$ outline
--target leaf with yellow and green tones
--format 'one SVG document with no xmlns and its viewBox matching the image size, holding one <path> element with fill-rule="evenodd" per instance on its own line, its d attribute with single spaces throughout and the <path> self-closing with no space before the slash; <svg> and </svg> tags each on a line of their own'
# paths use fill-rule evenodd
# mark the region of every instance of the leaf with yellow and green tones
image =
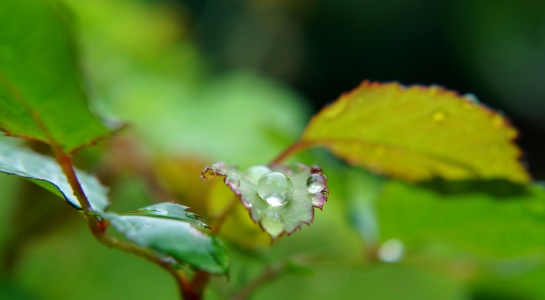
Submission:
<svg viewBox="0 0 545 300">
<path fill-rule="evenodd" d="M 419 181 L 439 177 L 451 180 L 474 179 L 505 179 L 517 182 L 529 182 L 529 175 L 519 161 L 522 152 L 513 142 L 518 133 L 503 115 L 479 103 L 474 96 L 461 96 L 456 93 L 437 86 L 426 87 L 417 85 L 405 87 L 397 83 L 371 83 L 366 81 L 352 91 L 344 94 L 335 102 L 325 108 L 312 119 L 296 147 L 321 146 L 328 148 L 331 152 L 352 164 L 367 168 L 374 172 L 411 181 Z"/>
<path fill-rule="evenodd" d="M 3 0 L 0 4 L 0 63 L 0 129 L 10 135 L 42 141 L 58 148 L 65 153 L 70 153 L 83 146 L 88 145 L 111 133 L 109 129 L 88 109 L 80 72 L 76 59 L 76 53 L 70 30 L 63 21 L 63 17 L 58 8 L 48 1 L 32 0 L 27 1 Z"/>
</svg>

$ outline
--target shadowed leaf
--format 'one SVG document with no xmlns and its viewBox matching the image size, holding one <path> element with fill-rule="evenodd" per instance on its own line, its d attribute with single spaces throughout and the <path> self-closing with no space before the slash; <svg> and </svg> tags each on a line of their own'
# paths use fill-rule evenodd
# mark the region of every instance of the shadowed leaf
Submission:
<svg viewBox="0 0 545 300">
<path fill-rule="evenodd" d="M 68 29 L 57 10 L 49 1 L 31 0 L 22 2 L 17 0 L 3 0 L 0 4 L 0 63 L 0 129 L 10 135 L 38 140 L 59 147 L 64 153 L 70 153 L 83 146 L 90 144 L 112 132 L 94 115 L 88 109 L 79 69 L 77 65 L 75 49 Z"/>
<path fill-rule="evenodd" d="M 460 96 L 456 93 L 436 86 L 425 87 L 421 86 L 404 87 L 397 83 L 378 84 L 365 81 L 353 91 L 343 94 L 336 102 L 325 108 L 313 118 L 303 135 L 300 142 L 304 145 L 323 145 L 336 155 L 355 165 L 367 168 L 373 172 L 412 181 L 418 181 L 439 177 L 450 180 L 473 179 L 505 179 L 517 182 L 529 182 L 529 176 L 518 160 L 522 153 L 512 141 L 517 136 L 517 132 L 502 115 L 480 104 L 471 96 Z"/>
</svg>

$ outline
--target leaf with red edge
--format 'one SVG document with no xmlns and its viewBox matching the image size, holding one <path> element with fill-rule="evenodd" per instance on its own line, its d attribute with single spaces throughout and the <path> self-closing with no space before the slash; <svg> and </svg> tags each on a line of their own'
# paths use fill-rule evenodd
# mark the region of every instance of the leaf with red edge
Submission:
<svg viewBox="0 0 545 300">
<path fill-rule="evenodd" d="M 519 161 L 522 151 L 512 142 L 518 133 L 503 115 L 479 103 L 473 95 L 461 96 L 455 92 L 436 86 L 427 87 L 415 85 L 406 87 L 396 83 L 373 83 L 365 81 L 353 91 L 343 94 L 338 100 L 327 107 L 314 117 L 304 132 L 300 141 L 295 147 L 324 146 L 334 154 L 354 165 L 362 166 L 374 172 L 411 181 L 419 181 L 440 177 L 450 180 L 477 179 L 505 179 L 517 182 L 528 182 L 530 177 Z"/>
<path fill-rule="evenodd" d="M 277 165 L 265 166 L 254 166 L 242 172 L 235 168 L 220 163 L 205 168 L 200 176 L 204 179 L 210 179 L 216 176 L 222 176 L 225 184 L 240 198 L 243 205 L 249 210 L 252 220 L 257 223 L 270 235 L 273 241 L 286 231 L 289 235 L 301 227 L 301 223 L 309 224 L 314 220 L 314 207 L 322 209 L 328 195 L 327 178 L 319 167 L 315 166 L 310 167 L 302 164 L 296 164 L 292 166 Z"/>
</svg>

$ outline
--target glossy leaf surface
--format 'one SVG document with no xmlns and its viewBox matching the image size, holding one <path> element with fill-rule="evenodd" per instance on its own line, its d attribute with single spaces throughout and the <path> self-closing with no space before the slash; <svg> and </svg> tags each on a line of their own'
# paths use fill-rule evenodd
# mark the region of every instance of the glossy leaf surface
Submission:
<svg viewBox="0 0 545 300">
<path fill-rule="evenodd" d="M 527 182 L 530 177 L 518 160 L 522 153 L 512 141 L 517 136 L 517 132 L 501 114 L 482 105 L 472 96 L 461 96 L 454 92 L 435 86 L 426 87 L 416 86 L 405 87 L 397 83 L 378 84 L 365 81 L 351 92 L 343 94 L 336 102 L 325 108 L 311 120 L 301 139 L 302 144 L 325 146 L 336 155 L 355 165 L 367 168 L 373 172 L 412 181 L 418 181 L 438 177 L 451 180 L 500 178 L 520 182 Z"/>
<path fill-rule="evenodd" d="M 132 215 L 126 215 L 111 213 L 101 213 L 101 216 L 108 220 L 113 227 L 130 241 L 142 247 L 150 249 L 157 254 L 165 259 L 173 259 L 175 265 L 188 264 L 195 268 L 204 270 L 211 273 L 218 274 L 224 274 L 228 271 L 230 263 L 226 248 L 219 239 L 204 232 L 205 226 L 198 218 L 189 218 L 184 221 L 170 218 Z M 178 207 L 174 209 L 169 205 L 168 211 L 167 215 L 178 215 L 180 211 Z"/>
<path fill-rule="evenodd" d="M 66 178 L 56 161 L 49 157 L 35 153 L 23 147 L 0 143 L 0 172 L 25 178 L 51 191 L 64 199 L 71 205 L 77 209 L 82 209 Z M 94 177 L 76 169 L 76 173 L 84 191 L 93 209 L 99 211 L 104 210 L 108 205 L 107 195 L 108 189 L 101 185 L 99 181 Z"/>
<path fill-rule="evenodd" d="M 76 59 L 76 52 L 69 29 L 64 23 L 63 16 L 59 13 L 59 9 L 48 1 L 32 0 L 27 1 L 3 0 L 0 4 L 0 63 L 0 129 L 10 135 L 42 141 L 60 147 L 64 153 L 72 152 L 78 148 L 93 143 L 98 139 L 110 134 L 110 130 L 88 109 L 79 69 Z"/>
</svg>

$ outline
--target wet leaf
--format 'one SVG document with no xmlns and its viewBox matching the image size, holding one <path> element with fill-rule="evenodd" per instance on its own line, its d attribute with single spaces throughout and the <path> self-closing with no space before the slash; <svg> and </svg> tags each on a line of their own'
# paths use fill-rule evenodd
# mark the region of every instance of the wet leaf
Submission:
<svg viewBox="0 0 545 300">
<path fill-rule="evenodd" d="M 135 215 L 155 217 L 160 217 L 173 219 L 195 223 L 195 224 L 200 226 L 209 227 L 207 225 L 201 222 L 199 216 L 191 212 L 187 212 L 188 207 L 180 204 L 165 202 L 145 207 L 131 212 L 125 213 L 125 215 Z"/>
<path fill-rule="evenodd" d="M 319 145 L 327 148 L 336 155 L 355 165 L 365 167 L 373 172 L 412 181 L 418 181 L 438 177 L 451 180 L 503 178 L 517 182 L 528 182 L 530 177 L 518 160 L 522 152 L 512 141 L 517 136 L 517 132 L 502 115 L 478 103 L 473 96 L 461 96 L 454 92 L 435 86 L 425 87 L 416 85 L 405 87 L 397 83 L 378 84 L 365 81 L 357 88 L 341 97 L 314 117 L 301 138 L 302 145 Z"/>
<path fill-rule="evenodd" d="M 482 189 L 473 189 L 470 181 L 462 188 L 459 183 L 444 182 L 439 189 L 433 189 L 428 186 L 417 186 L 395 181 L 386 184 L 384 192 L 377 204 L 378 219 L 380 223 L 381 234 L 384 239 L 398 238 L 412 249 L 433 244 L 447 245 L 450 249 L 465 250 L 484 257 L 504 257 L 527 254 L 545 250 L 545 189 L 536 185 L 518 187 L 501 181 L 488 183 L 489 192 L 483 189 L 482 181 L 476 184 Z M 495 192 L 502 191 L 501 195 Z"/>
<path fill-rule="evenodd" d="M 159 204 L 152 209 L 148 207 L 138 210 L 143 212 L 150 211 L 157 211 L 158 206 L 162 210 L 166 210 L 168 216 L 177 215 L 182 218 L 176 219 L 143 215 L 136 215 L 132 212 L 127 214 L 105 213 L 99 213 L 102 217 L 108 220 L 113 227 L 130 241 L 142 247 L 147 248 L 167 260 L 173 260 L 172 263 L 176 266 L 187 264 L 195 268 L 216 274 L 224 274 L 228 272 L 230 263 L 227 251 L 220 239 L 203 232 L 206 226 L 196 217 L 181 217 L 181 212 L 186 210 L 167 204 L 169 205 Z"/>
<path fill-rule="evenodd" d="M 302 164 L 298 164 L 291 167 L 281 165 L 265 166 L 254 166 L 242 172 L 233 167 L 227 167 L 222 164 L 215 164 L 204 169 L 201 176 L 204 179 L 210 179 L 216 176 L 224 177 L 224 182 L 240 199 L 243 205 L 249 210 L 252 220 L 260 225 L 270 235 L 273 240 L 285 232 L 290 234 L 300 227 L 302 222 L 310 225 L 314 217 L 314 207 L 321 209 L 328 196 L 327 178 L 321 174 L 321 169 L 315 166 L 311 167 Z"/>
<path fill-rule="evenodd" d="M 0 143 L 0 172 L 25 178 L 41 186 L 63 198 L 71 205 L 77 209 L 82 209 L 65 176 L 55 160 L 49 157 L 35 153 L 23 147 Z M 103 210 L 108 206 L 107 194 L 108 190 L 103 186 L 99 182 L 95 177 L 89 175 L 82 171 L 76 170 L 79 181 L 94 211 Z"/>
<path fill-rule="evenodd" d="M 0 4 L 0 44 L 0 129 L 10 135 L 38 140 L 60 147 L 64 153 L 70 153 L 83 146 L 88 145 L 111 133 L 109 129 L 88 109 L 79 69 L 76 60 L 76 54 L 69 28 L 63 22 L 62 17 L 57 8 L 48 1 L 31 0 L 23 2 L 15 0 L 3 0 Z"/>
</svg>

